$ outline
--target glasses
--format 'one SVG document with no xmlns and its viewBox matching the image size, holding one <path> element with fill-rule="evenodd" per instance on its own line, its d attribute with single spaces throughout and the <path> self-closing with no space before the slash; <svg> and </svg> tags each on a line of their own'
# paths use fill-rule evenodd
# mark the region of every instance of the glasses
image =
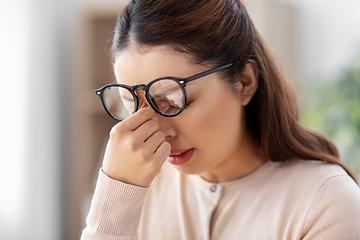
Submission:
<svg viewBox="0 0 360 240">
<path fill-rule="evenodd" d="M 102 104 L 108 114 L 114 119 L 118 121 L 124 120 L 139 109 L 139 99 L 135 91 L 140 90 L 145 90 L 145 97 L 149 104 L 154 110 L 156 112 L 162 116 L 169 117 L 173 117 L 179 115 L 185 108 L 187 99 L 186 90 L 186 84 L 192 81 L 230 67 L 234 65 L 234 63 L 230 63 L 225 65 L 205 71 L 187 78 L 167 77 L 162 77 L 152 80 L 147 85 L 142 84 L 130 86 L 119 84 L 109 84 L 104 86 L 99 89 L 95 90 L 95 94 L 99 96 Z"/>
</svg>

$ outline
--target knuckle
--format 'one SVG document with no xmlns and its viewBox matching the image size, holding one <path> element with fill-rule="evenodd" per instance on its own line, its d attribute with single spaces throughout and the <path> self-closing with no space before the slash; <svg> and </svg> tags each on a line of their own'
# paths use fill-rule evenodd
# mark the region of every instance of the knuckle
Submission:
<svg viewBox="0 0 360 240">
<path fill-rule="evenodd" d="M 135 142 L 129 139 L 126 144 L 132 152 L 135 152 L 139 150 L 139 146 L 138 143 Z"/>
<path fill-rule="evenodd" d="M 116 124 L 116 125 L 112 127 L 109 134 L 110 136 L 110 138 L 116 138 L 120 137 L 120 134 L 121 136 L 123 131 L 122 128 L 119 124 Z"/>
<path fill-rule="evenodd" d="M 117 129 L 114 125 L 114 127 L 112 127 L 109 134 L 110 138 L 114 138 L 117 134 Z"/>
<path fill-rule="evenodd" d="M 149 159 L 149 155 L 150 153 L 144 150 L 139 153 L 140 157 L 141 160 L 144 161 L 148 160 Z"/>
<path fill-rule="evenodd" d="M 154 130 L 154 131 L 159 130 L 160 126 L 158 122 L 156 120 L 152 119 L 150 121 L 149 119 L 149 124 L 150 126 L 149 127 Z"/>
</svg>

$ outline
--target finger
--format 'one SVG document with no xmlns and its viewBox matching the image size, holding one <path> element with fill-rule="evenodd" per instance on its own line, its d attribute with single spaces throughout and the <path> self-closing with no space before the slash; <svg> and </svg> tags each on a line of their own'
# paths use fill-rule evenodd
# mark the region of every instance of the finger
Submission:
<svg viewBox="0 0 360 240">
<path fill-rule="evenodd" d="M 130 130 L 135 130 L 145 122 L 148 120 L 152 119 L 155 115 L 156 117 L 156 112 L 150 107 L 145 107 L 143 108 L 142 108 L 138 111 L 121 122 L 122 125 L 126 128 Z"/>
<path fill-rule="evenodd" d="M 159 130 L 160 127 L 157 121 L 153 119 L 150 119 L 148 120 L 137 128 L 134 132 L 134 138 L 138 140 L 139 141 L 144 142 L 148 140 L 155 132 Z"/>
<path fill-rule="evenodd" d="M 166 160 L 169 155 L 170 155 L 171 151 L 171 145 L 167 142 L 162 142 L 154 154 L 154 157 L 160 161 L 162 165 Z"/>
<path fill-rule="evenodd" d="M 157 131 L 149 137 L 144 144 L 144 150 L 147 155 L 151 155 L 154 154 L 159 147 L 165 140 L 165 135 L 164 133 L 160 131 Z"/>
</svg>

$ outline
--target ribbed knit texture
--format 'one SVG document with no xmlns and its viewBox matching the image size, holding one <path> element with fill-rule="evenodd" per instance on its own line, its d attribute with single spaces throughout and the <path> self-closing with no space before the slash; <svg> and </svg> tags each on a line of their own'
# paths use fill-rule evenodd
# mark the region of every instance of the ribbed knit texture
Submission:
<svg viewBox="0 0 360 240">
<path fill-rule="evenodd" d="M 149 188 L 142 188 L 126 184 L 113 180 L 100 171 L 99 177 L 87 221 L 87 226 L 83 232 L 82 239 L 87 240 L 101 239 L 108 240 L 228 240 L 236 239 L 265 240 L 360 240 L 360 189 L 341 167 L 317 161 L 304 161 L 295 160 L 284 162 L 268 162 L 252 173 L 243 178 L 228 182 L 220 183 L 212 183 L 205 181 L 198 175 L 185 175 L 181 173 L 168 163 L 164 164 L 160 173 L 154 180 Z"/>
<path fill-rule="evenodd" d="M 104 233 L 120 236 L 136 236 L 144 200 L 147 193 L 148 189 L 127 184 L 114 180 L 110 178 L 100 170 L 99 176 L 91 205 L 89 214 L 86 223 L 90 229 Z"/>
</svg>

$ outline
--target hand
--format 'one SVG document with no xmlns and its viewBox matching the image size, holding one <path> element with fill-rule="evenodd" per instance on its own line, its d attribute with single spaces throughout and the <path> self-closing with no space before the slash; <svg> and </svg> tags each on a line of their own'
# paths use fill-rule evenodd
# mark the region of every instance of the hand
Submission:
<svg viewBox="0 0 360 240">
<path fill-rule="evenodd" d="M 103 171 L 110 177 L 116 180 L 126 183 L 143 187 L 148 187 L 155 177 L 160 171 L 163 164 L 171 152 L 171 147 L 169 143 L 165 141 L 165 135 L 160 129 L 158 122 L 152 118 L 157 114 L 149 107 L 145 107 L 113 127 L 110 133 L 110 138 L 107 145 L 103 162 Z"/>
</svg>

